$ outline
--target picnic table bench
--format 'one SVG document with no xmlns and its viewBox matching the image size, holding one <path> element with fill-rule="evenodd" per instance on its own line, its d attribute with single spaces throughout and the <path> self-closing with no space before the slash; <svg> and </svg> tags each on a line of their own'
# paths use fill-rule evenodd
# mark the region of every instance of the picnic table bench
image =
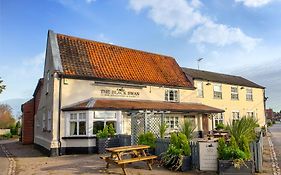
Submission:
<svg viewBox="0 0 281 175">
<path fill-rule="evenodd" d="M 149 170 L 152 170 L 152 166 L 151 166 L 153 159 L 155 159 L 158 157 L 154 155 L 146 155 L 146 154 L 145 150 L 151 147 L 147 146 L 148 145 L 134 145 L 132 146 L 124 146 L 120 147 L 108 148 L 105 150 L 110 153 L 111 153 L 110 156 L 101 156 L 100 158 L 106 161 L 107 165 L 106 164 L 106 168 L 109 168 L 109 164 L 114 164 L 120 166 L 122 169 L 124 174 L 127 175 L 127 173 L 125 169 L 125 165 L 131 163 L 142 161 L 146 161 L 148 166 Z M 129 159 L 128 157 L 129 155 Z"/>
</svg>

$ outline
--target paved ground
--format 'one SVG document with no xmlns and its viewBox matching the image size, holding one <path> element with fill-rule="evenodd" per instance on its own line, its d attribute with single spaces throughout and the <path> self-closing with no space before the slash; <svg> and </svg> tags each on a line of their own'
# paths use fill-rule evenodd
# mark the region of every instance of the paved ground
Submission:
<svg viewBox="0 0 281 175">
<path fill-rule="evenodd" d="M 15 142 L 5 144 L 6 148 L 14 155 L 17 163 L 16 170 L 16 175 L 31 175 L 36 174 L 45 175 L 64 174 L 62 175 L 79 174 L 90 174 L 94 175 L 109 174 L 118 175 L 122 174 L 122 170 L 117 167 L 112 165 L 107 171 L 105 168 L 105 162 L 98 157 L 101 156 L 96 154 L 90 155 L 66 155 L 58 157 L 47 157 L 43 155 L 35 149 L 33 149 L 32 145 L 23 145 L 18 142 L 14 141 Z M 178 175 L 189 175 L 193 174 L 208 175 L 216 174 L 217 173 L 201 172 L 193 171 L 188 173 L 176 172 L 172 172 L 156 165 L 153 166 L 153 170 L 149 171 L 145 163 L 134 163 L 128 166 L 126 169 L 129 175 Z"/>
<path fill-rule="evenodd" d="M 269 128 L 269 130 L 272 136 L 271 137 L 274 147 L 274 148 L 276 155 L 277 161 L 279 165 L 279 169 L 281 165 L 281 123 L 277 123 L 279 124 L 276 124 Z"/>
<path fill-rule="evenodd" d="M 7 175 L 9 166 L 9 162 L 1 148 L 0 146 L 0 174 L 1 175 Z M 3 144 L 6 143 L 4 140 L 0 140 L 0 145 L 3 143 Z"/>
<path fill-rule="evenodd" d="M 7 149 L 15 156 L 14 158 L 16 161 L 16 175 L 32 175 L 34 174 L 47 175 L 64 174 L 62 175 L 79 174 L 90 174 L 94 175 L 109 174 L 118 175 L 122 174 L 121 169 L 116 167 L 112 165 L 109 170 L 105 170 L 105 162 L 99 159 L 99 155 L 96 154 L 92 155 L 66 155 L 58 157 L 47 157 L 43 155 L 38 151 L 34 149 L 32 145 L 23 145 L 16 140 L 4 142 L 0 140 L 0 144 L 4 144 Z M 176 174 L 183 175 L 183 174 L 188 175 L 194 174 L 209 175 L 215 174 L 217 173 L 193 171 L 188 173 L 176 172 L 172 172 L 156 165 L 153 166 L 153 171 L 148 171 L 145 163 L 135 163 L 127 166 L 127 170 L 128 174 L 133 175 L 178 175 Z M 270 130 L 271 132 L 270 136 L 275 145 L 274 146 L 280 165 L 281 155 L 281 124 L 273 126 Z M 271 162 L 269 146 L 267 137 L 264 137 L 263 172 L 257 175 L 262 175 L 273 174 Z M 0 175 L 6 175 L 9 163 L 7 159 L 0 149 Z"/>
</svg>

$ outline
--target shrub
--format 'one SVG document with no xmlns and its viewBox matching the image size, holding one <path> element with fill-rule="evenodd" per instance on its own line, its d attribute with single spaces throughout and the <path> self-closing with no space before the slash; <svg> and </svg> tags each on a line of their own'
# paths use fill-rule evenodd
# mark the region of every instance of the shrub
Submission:
<svg viewBox="0 0 281 175">
<path fill-rule="evenodd" d="M 108 132 L 110 137 L 114 137 L 114 136 L 116 132 L 115 127 L 114 129 L 112 122 L 108 127 Z"/>
<path fill-rule="evenodd" d="M 99 130 L 97 134 L 96 133 L 97 137 L 97 138 L 101 139 L 102 138 L 108 138 L 109 134 L 108 127 L 107 125 L 102 129 L 104 130 Z"/>
<path fill-rule="evenodd" d="M 142 145 L 146 145 L 150 146 L 150 148 L 154 149 L 155 147 L 155 143 L 156 139 L 155 135 L 151 132 L 146 132 L 148 133 L 141 134 L 139 137 L 139 139 L 138 144 Z"/>
<path fill-rule="evenodd" d="M 225 127 L 223 123 L 218 123 L 216 126 L 216 130 L 221 130 L 225 129 Z"/>
<path fill-rule="evenodd" d="M 219 159 L 228 160 L 232 160 L 235 168 L 240 168 L 241 164 L 245 164 L 243 160 L 249 160 L 251 157 L 250 149 L 249 145 L 251 141 L 253 141 L 256 137 L 255 129 L 257 126 L 257 121 L 255 118 L 251 117 L 243 117 L 239 120 L 234 122 L 227 126 L 227 128 L 231 135 L 230 141 L 227 145 L 224 140 L 220 139 L 219 141 L 218 148 Z"/>
<path fill-rule="evenodd" d="M 193 133 L 196 127 L 196 126 L 193 125 L 192 122 L 188 121 L 190 120 L 185 120 L 184 124 L 181 126 L 180 132 L 186 135 L 187 139 L 190 140 L 193 138 Z"/>
<path fill-rule="evenodd" d="M 168 127 L 166 123 L 162 122 L 161 123 L 159 126 L 160 139 L 161 137 L 163 139 L 165 135 L 165 133 Z"/>
<path fill-rule="evenodd" d="M 3 135 L 4 137 L 5 138 L 10 139 L 8 138 L 12 138 L 12 134 L 9 132 Z"/>
<path fill-rule="evenodd" d="M 177 133 L 172 133 L 171 136 L 170 144 L 167 150 L 167 151 L 162 154 L 162 162 L 164 165 L 165 166 L 171 169 L 176 171 L 180 169 L 182 167 L 184 156 L 189 156 L 191 155 L 191 151 L 190 147 L 189 142 L 185 134 L 181 133 L 175 134 Z"/>
</svg>

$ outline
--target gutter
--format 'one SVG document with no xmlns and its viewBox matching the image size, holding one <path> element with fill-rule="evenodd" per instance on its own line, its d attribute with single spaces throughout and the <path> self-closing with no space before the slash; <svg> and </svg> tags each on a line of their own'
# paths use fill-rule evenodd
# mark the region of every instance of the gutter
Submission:
<svg viewBox="0 0 281 175">
<path fill-rule="evenodd" d="M 61 104 L 62 88 L 62 77 L 59 73 L 58 75 L 59 79 L 59 101 L 58 105 L 59 103 L 58 110 L 58 138 L 57 138 L 59 145 L 58 151 L 58 155 L 61 156 L 61 142 L 60 135 L 61 119 Z"/>
</svg>

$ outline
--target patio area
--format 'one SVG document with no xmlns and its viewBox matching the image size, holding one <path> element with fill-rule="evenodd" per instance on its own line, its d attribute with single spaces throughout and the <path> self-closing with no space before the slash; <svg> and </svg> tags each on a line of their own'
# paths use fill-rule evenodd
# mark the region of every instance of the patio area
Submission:
<svg viewBox="0 0 281 175">
<path fill-rule="evenodd" d="M 39 152 L 38 150 L 34 149 L 32 145 L 23 145 L 16 140 L 10 142 L 3 145 L 13 154 L 16 161 L 16 174 L 20 175 L 33 174 L 38 174 L 47 175 L 51 174 L 53 175 L 58 174 L 62 174 L 66 175 L 71 174 L 90 174 L 94 175 L 109 174 L 122 175 L 122 171 L 119 167 L 111 165 L 107 171 L 105 168 L 106 165 L 104 161 L 99 158 L 100 156 L 99 154 L 83 155 L 66 155 L 58 157 L 47 157 Z M 148 170 L 145 162 L 140 162 L 131 164 L 126 167 L 128 174 L 133 175 L 155 175 L 160 174 L 164 175 L 189 174 L 217 174 L 215 173 L 207 172 L 191 171 L 186 173 L 180 172 L 173 172 L 161 167 L 155 161 L 152 171 Z"/>
</svg>

